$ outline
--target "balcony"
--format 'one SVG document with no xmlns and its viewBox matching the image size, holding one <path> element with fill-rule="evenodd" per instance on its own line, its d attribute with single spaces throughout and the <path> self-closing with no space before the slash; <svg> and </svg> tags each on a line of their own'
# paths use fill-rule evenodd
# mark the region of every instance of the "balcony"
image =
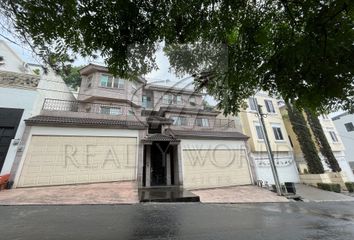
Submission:
<svg viewBox="0 0 354 240">
<path fill-rule="evenodd" d="M 67 117 L 93 118 L 108 119 L 133 120 L 142 120 L 141 114 L 140 110 L 135 109 L 127 104 L 107 104 L 95 103 L 76 101 L 71 101 L 56 99 L 48 99 L 48 98 L 44 100 L 41 115 L 45 115 Z"/>
<path fill-rule="evenodd" d="M 232 131 L 230 132 L 238 131 L 242 131 L 240 123 L 238 123 L 234 120 L 224 119 L 208 119 L 208 121 L 196 121 L 196 118 L 186 118 L 182 120 L 175 120 L 174 124 L 169 127 L 172 129 L 177 129 L 181 130 L 182 129 L 186 130 L 191 129 L 189 130 L 208 131 Z"/>
</svg>

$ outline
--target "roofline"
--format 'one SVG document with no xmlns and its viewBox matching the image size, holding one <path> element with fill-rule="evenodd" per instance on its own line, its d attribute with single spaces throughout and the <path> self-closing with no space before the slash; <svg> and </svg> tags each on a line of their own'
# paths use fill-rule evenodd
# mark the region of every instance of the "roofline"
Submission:
<svg viewBox="0 0 354 240">
<path fill-rule="evenodd" d="M 331 118 L 333 121 L 338 120 L 342 117 L 351 114 L 347 111 L 346 111 L 342 113 L 337 115 L 338 116 L 335 116 Z"/>
<path fill-rule="evenodd" d="M 92 63 L 89 63 L 89 64 L 85 66 L 80 69 L 79 68 L 79 73 L 83 75 L 82 71 L 86 69 L 85 68 L 93 67 L 95 69 L 99 71 L 106 72 L 104 73 L 112 74 L 109 71 L 108 67 Z M 148 81 L 144 78 L 140 76 L 139 77 L 138 75 L 137 80 L 143 83 L 144 84 L 148 83 L 146 82 Z"/>
<path fill-rule="evenodd" d="M 182 88 L 171 86 L 166 86 L 149 83 L 147 84 L 146 85 L 146 89 L 152 90 L 163 91 L 171 92 L 176 93 L 186 93 L 192 95 L 204 96 L 203 95 L 203 94 L 199 92 L 193 90 Z"/>
</svg>

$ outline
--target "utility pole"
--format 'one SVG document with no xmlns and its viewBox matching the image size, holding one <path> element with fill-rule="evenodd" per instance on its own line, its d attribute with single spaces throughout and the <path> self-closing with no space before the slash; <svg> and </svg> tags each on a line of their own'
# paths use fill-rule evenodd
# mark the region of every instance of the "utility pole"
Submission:
<svg viewBox="0 0 354 240">
<path fill-rule="evenodd" d="M 281 184 L 280 183 L 279 178 L 276 167 L 273 154 L 269 140 L 268 135 L 266 130 L 264 120 L 264 116 L 267 114 L 263 114 L 260 104 L 259 106 L 255 98 L 252 98 L 257 110 L 257 114 L 260 124 L 266 147 L 268 155 L 273 176 L 277 192 L 277 193 L 280 197 L 282 194 Z"/>
</svg>

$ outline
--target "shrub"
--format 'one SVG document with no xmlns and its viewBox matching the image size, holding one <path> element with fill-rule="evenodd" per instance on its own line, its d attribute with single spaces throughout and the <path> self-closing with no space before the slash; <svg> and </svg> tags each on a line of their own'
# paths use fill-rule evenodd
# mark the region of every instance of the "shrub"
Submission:
<svg viewBox="0 0 354 240">
<path fill-rule="evenodd" d="M 324 183 L 317 183 L 318 188 L 323 190 L 336 192 L 339 193 L 341 192 L 341 189 L 340 184 Z"/>
<path fill-rule="evenodd" d="M 349 192 L 354 192 L 354 182 L 345 182 L 346 187 Z"/>
</svg>

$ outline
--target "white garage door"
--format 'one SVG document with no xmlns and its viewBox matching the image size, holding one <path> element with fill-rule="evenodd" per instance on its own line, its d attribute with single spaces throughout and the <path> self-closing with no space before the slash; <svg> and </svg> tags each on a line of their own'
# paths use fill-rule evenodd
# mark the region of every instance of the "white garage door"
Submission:
<svg viewBox="0 0 354 240">
<path fill-rule="evenodd" d="M 185 149 L 183 152 L 183 176 L 184 181 L 183 183 L 184 187 L 189 189 L 208 188 L 228 186 L 251 184 L 251 178 L 247 158 L 246 160 L 245 150 L 238 149 L 232 150 L 234 149 Z"/>
<path fill-rule="evenodd" d="M 104 137 L 72 136 L 32 136 L 29 147 L 26 154 L 21 173 L 19 178 L 18 187 L 23 187 L 53 185 L 84 183 L 101 182 L 128 180 L 136 180 L 136 159 L 137 139 L 133 137 Z"/>
</svg>

